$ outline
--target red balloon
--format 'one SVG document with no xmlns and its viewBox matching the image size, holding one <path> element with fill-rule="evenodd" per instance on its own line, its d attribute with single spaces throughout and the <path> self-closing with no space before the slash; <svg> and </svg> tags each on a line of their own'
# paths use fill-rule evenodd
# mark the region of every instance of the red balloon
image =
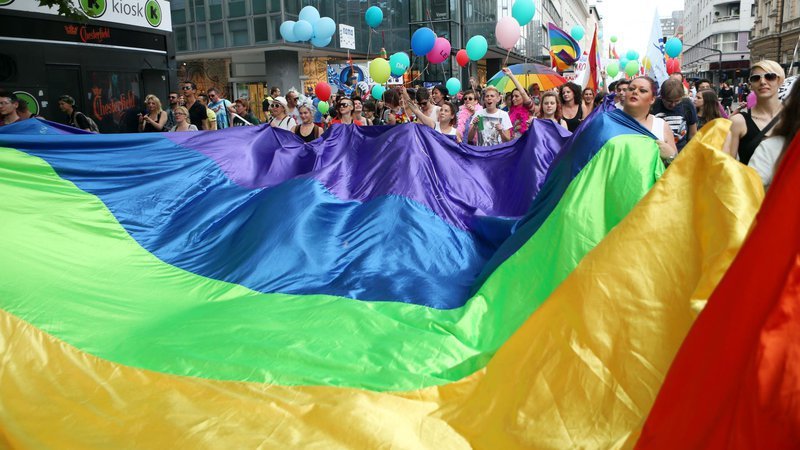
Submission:
<svg viewBox="0 0 800 450">
<path fill-rule="evenodd" d="M 462 67 L 466 67 L 470 60 L 465 49 L 462 49 L 457 52 L 456 57 L 457 63 Z"/>
<path fill-rule="evenodd" d="M 315 93 L 318 98 L 322 101 L 328 101 L 331 95 L 331 86 L 326 82 L 318 82 L 315 87 Z"/>
<path fill-rule="evenodd" d="M 678 59 L 669 59 L 666 64 L 666 66 L 668 74 L 676 73 L 681 71 L 680 63 Z"/>
</svg>

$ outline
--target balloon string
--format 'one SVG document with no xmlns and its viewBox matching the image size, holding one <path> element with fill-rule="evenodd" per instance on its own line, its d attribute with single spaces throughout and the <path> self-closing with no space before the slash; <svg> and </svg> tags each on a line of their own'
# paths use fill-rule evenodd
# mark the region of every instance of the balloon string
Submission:
<svg viewBox="0 0 800 450">
<path fill-rule="evenodd" d="M 509 57 L 511 49 L 509 49 L 505 58 L 505 60 L 503 66 L 506 67 L 507 67 L 507 64 Z"/>
<path fill-rule="evenodd" d="M 424 74 L 428 67 L 430 63 L 428 62 L 423 69 L 416 78 L 415 78 L 407 83 L 404 83 L 404 85 L 408 84 L 409 85 L 413 84 L 416 81 Z"/>
</svg>

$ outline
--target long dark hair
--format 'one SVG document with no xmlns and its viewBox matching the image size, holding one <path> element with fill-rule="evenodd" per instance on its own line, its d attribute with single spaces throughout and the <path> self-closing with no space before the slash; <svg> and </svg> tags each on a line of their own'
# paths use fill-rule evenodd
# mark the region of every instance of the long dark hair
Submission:
<svg viewBox="0 0 800 450">
<path fill-rule="evenodd" d="M 697 114 L 702 117 L 704 122 L 706 123 L 710 121 L 721 117 L 719 110 L 718 99 L 717 95 L 714 91 L 709 89 L 710 90 L 704 90 L 698 93 L 701 97 L 703 101 L 703 105 Z"/>
<path fill-rule="evenodd" d="M 576 105 L 580 106 L 583 101 L 582 100 L 581 91 L 580 87 L 576 84 L 572 82 L 569 82 L 563 85 L 559 91 L 559 99 L 562 104 L 567 104 L 563 97 L 564 89 L 570 89 L 573 93 L 574 100 L 573 100 Z"/>
</svg>

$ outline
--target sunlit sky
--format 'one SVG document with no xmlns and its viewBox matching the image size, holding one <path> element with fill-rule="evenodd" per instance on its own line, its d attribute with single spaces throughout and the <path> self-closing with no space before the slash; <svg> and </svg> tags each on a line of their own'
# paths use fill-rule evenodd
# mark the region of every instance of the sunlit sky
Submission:
<svg viewBox="0 0 800 450">
<path fill-rule="evenodd" d="M 616 36 L 618 40 L 616 46 L 617 52 L 621 54 L 631 48 L 641 53 L 651 33 L 654 12 L 657 8 L 660 17 L 670 17 L 672 11 L 684 9 L 684 0 L 602 0 L 597 2 L 597 8 L 602 18 L 604 29 L 604 40 L 607 46 L 611 36 Z"/>
</svg>

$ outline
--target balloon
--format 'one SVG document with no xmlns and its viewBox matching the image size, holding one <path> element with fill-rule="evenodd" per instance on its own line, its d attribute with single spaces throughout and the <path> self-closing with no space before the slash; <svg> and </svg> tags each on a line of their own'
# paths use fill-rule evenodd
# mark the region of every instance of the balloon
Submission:
<svg viewBox="0 0 800 450">
<path fill-rule="evenodd" d="M 619 64 L 620 70 L 624 72 L 627 64 L 629 62 L 627 58 L 623 56 L 619 60 Z"/>
<path fill-rule="evenodd" d="M 752 91 L 747 95 L 746 100 L 746 104 L 747 108 L 751 109 L 756 105 L 757 99 L 755 91 Z"/>
<path fill-rule="evenodd" d="M 376 28 L 380 25 L 383 20 L 383 13 L 381 9 L 377 6 L 372 6 L 367 9 L 365 16 L 365 20 L 368 26 L 372 28 Z"/>
<path fill-rule="evenodd" d="M 612 35 L 610 38 L 610 39 L 612 43 L 616 43 L 617 41 L 617 37 Z"/>
<path fill-rule="evenodd" d="M 302 8 L 300 12 L 298 17 L 298 21 L 303 20 L 309 23 L 313 27 L 320 18 L 320 13 L 315 7 L 311 6 L 307 6 Z"/>
<path fill-rule="evenodd" d="M 503 17 L 498 22 L 495 30 L 497 42 L 500 47 L 506 50 L 511 50 L 517 43 L 521 36 L 521 28 L 518 22 L 512 17 Z"/>
<path fill-rule="evenodd" d="M 464 67 L 468 64 L 470 60 L 466 50 L 462 49 L 457 52 L 456 56 L 456 60 L 460 67 Z"/>
<path fill-rule="evenodd" d="M 323 101 L 327 101 L 331 95 L 331 86 L 326 82 L 318 82 L 315 87 L 315 93 L 318 98 Z"/>
<path fill-rule="evenodd" d="M 478 61 L 484 57 L 488 50 L 488 43 L 485 37 L 478 35 L 470 38 L 467 43 L 466 50 L 468 56 L 470 60 L 474 61 Z"/>
<path fill-rule="evenodd" d="M 512 17 L 522 26 L 526 25 L 533 19 L 535 12 L 535 6 L 533 0 L 516 0 L 512 7 Z"/>
<path fill-rule="evenodd" d="M 333 19 L 329 17 L 321 17 L 314 26 L 314 36 L 317 38 L 323 38 L 332 37 L 335 33 L 336 29 L 336 25 Z"/>
<path fill-rule="evenodd" d="M 322 114 L 327 114 L 329 110 L 330 106 L 327 101 L 320 101 L 317 106 L 317 110 Z"/>
<path fill-rule="evenodd" d="M 410 65 L 410 58 L 406 53 L 402 52 L 398 52 L 391 55 L 389 59 L 389 63 L 392 76 L 398 77 L 404 74 Z"/>
<path fill-rule="evenodd" d="M 372 88 L 371 93 L 372 97 L 377 100 L 382 100 L 382 98 L 386 90 L 384 86 L 378 85 L 374 85 Z"/>
<path fill-rule="evenodd" d="M 606 68 L 606 73 L 612 78 L 616 77 L 618 75 L 620 67 L 618 62 L 614 61 L 609 63 Z"/>
<path fill-rule="evenodd" d="M 424 55 L 430 52 L 434 47 L 436 39 L 436 35 L 430 28 L 424 27 L 414 32 L 411 40 L 411 44 L 413 52 L 418 55 Z"/>
<path fill-rule="evenodd" d="M 638 61 L 639 57 L 639 53 L 634 50 L 629 50 L 626 55 L 626 58 L 631 61 Z"/>
<path fill-rule="evenodd" d="M 388 81 L 391 72 L 389 62 L 382 58 L 379 57 L 372 60 L 369 65 L 369 70 L 370 76 L 375 83 L 382 84 Z"/>
<path fill-rule="evenodd" d="M 625 66 L 625 72 L 628 76 L 632 77 L 638 73 L 639 71 L 639 65 L 638 61 L 628 61 L 626 65 Z"/>
<path fill-rule="evenodd" d="M 583 38 L 585 34 L 585 30 L 582 26 L 578 25 L 574 25 L 576 26 L 573 26 L 570 33 L 573 38 L 577 41 L 579 41 Z"/>
<path fill-rule="evenodd" d="M 313 33 L 313 28 L 311 24 L 307 21 L 303 20 L 298 20 L 294 25 L 293 30 L 294 36 L 297 40 L 301 42 L 308 41 L 312 37 Z"/>
<path fill-rule="evenodd" d="M 446 83 L 446 87 L 448 91 L 451 96 L 454 96 L 460 92 L 461 88 L 461 82 L 456 78 L 449 78 Z"/>
<path fill-rule="evenodd" d="M 286 21 L 281 24 L 280 29 L 280 33 L 282 38 L 288 42 L 297 42 L 298 40 L 295 36 L 293 30 L 296 22 L 289 20 L 291 21 Z"/>
<path fill-rule="evenodd" d="M 311 44 L 315 47 L 325 47 L 329 45 L 332 39 L 332 35 L 331 36 L 322 38 L 318 37 L 313 37 L 311 40 Z"/>
<path fill-rule="evenodd" d="M 680 64 L 680 62 L 676 59 L 669 59 L 666 63 L 667 73 L 670 74 L 681 71 Z"/>
<path fill-rule="evenodd" d="M 447 39 L 439 36 L 436 40 L 433 48 L 426 56 L 429 62 L 433 64 L 438 64 L 443 62 L 450 56 L 451 48 L 451 44 Z"/>
<path fill-rule="evenodd" d="M 677 58 L 681 54 L 681 50 L 683 50 L 683 42 L 679 39 L 675 37 L 672 37 L 667 40 L 667 42 L 664 46 L 664 50 L 670 58 Z"/>
<path fill-rule="evenodd" d="M 603 33 L 601 30 L 598 34 L 598 39 L 601 40 L 603 39 Z"/>
<path fill-rule="evenodd" d="M 645 56 L 642 61 L 642 64 L 645 69 L 645 71 L 648 71 L 652 69 L 652 64 L 650 59 L 648 58 L 650 57 Z"/>
</svg>

